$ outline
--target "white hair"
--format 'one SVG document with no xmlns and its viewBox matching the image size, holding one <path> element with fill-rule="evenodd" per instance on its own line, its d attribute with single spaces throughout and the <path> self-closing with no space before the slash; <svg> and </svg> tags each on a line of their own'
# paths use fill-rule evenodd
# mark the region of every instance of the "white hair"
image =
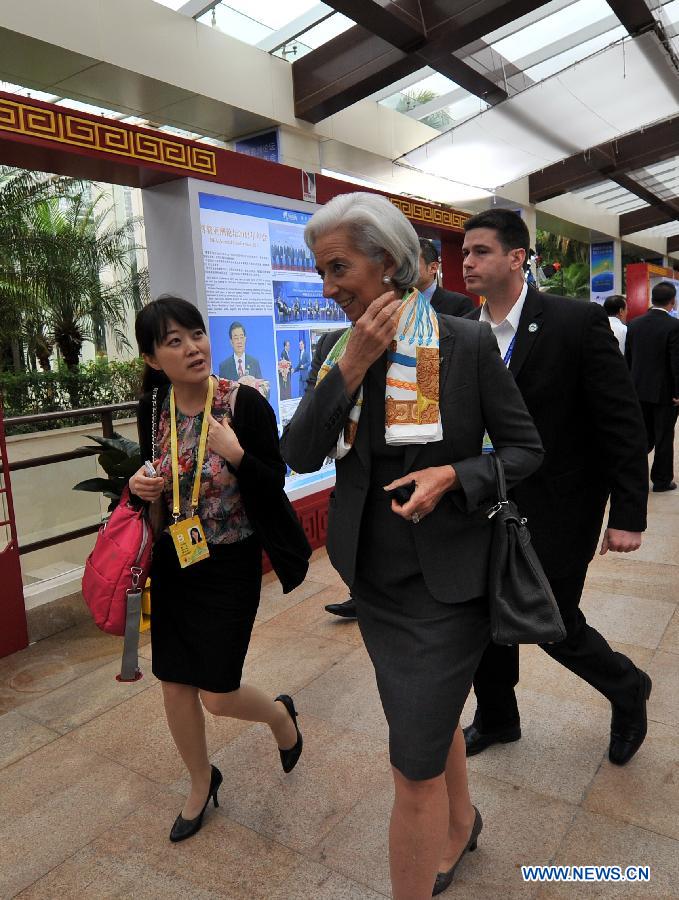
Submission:
<svg viewBox="0 0 679 900">
<path fill-rule="evenodd" d="M 305 228 L 304 237 L 309 248 L 314 252 L 314 245 L 321 236 L 341 228 L 346 229 L 356 249 L 377 262 L 384 262 L 385 252 L 395 261 L 396 269 L 391 277 L 395 286 L 400 289 L 407 289 L 413 286 L 419 276 L 419 263 L 420 249 L 418 236 L 408 219 L 383 195 L 364 192 L 355 192 L 335 196 L 313 215 Z"/>
</svg>

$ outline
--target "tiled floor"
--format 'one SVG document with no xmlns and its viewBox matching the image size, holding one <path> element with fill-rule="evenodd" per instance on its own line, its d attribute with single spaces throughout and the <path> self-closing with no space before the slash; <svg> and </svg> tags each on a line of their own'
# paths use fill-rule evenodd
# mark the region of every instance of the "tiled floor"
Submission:
<svg viewBox="0 0 679 900">
<path fill-rule="evenodd" d="M 142 682 L 126 687 L 114 681 L 120 642 L 87 625 L 70 628 L 0 662 L 0 898 L 197 898 L 253 898 L 271 900 L 375 900 L 389 896 L 386 836 L 391 791 L 384 721 L 369 662 L 355 624 L 331 619 L 322 607 L 347 593 L 322 551 L 315 553 L 307 583 L 285 598 L 268 576 L 246 669 L 248 679 L 273 693 L 285 690 L 295 695 L 305 736 L 305 753 L 290 777 L 281 772 L 275 747 L 265 727 L 207 717 L 209 753 L 225 775 L 219 810 L 210 809 L 200 835 L 181 845 L 171 845 L 166 838 L 187 784 L 165 724 L 159 685 L 150 673 L 150 645 L 141 648 L 147 672 Z M 477 900 L 553 898 L 679 898 L 679 494 L 650 495 L 650 527 L 641 553 L 597 558 L 590 569 L 583 606 L 592 623 L 650 673 L 654 681 L 648 738 L 638 756 L 624 769 L 607 762 L 609 708 L 599 695 L 535 648 L 523 648 L 520 693 L 524 738 L 515 744 L 493 748 L 469 761 L 471 788 L 486 821 L 477 852 L 467 859 L 446 896 Z M 649 884 L 523 884 L 519 865 L 552 863 L 650 865 Z"/>
</svg>

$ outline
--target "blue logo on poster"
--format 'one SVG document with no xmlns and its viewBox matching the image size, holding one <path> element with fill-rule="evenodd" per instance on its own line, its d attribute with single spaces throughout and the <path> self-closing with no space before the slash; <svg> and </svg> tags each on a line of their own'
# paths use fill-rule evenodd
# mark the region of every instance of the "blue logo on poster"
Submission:
<svg viewBox="0 0 679 900">
<path fill-rule="evenodd" d="M 604 272 L 597 275 L 594 275 L 592 279 L 592 291 L 596 293 L 601 293 L 610 292 L 613 290 L 614 282 L 614 277 L 612 272 Z"/>
</svg>

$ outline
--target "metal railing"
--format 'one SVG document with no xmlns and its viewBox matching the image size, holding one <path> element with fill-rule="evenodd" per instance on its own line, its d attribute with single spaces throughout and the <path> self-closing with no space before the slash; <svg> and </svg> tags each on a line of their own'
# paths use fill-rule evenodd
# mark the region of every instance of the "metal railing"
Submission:
<svg viewBox="0 0 679 900">
<path fill-rule="evenodd" d="M 99 416 L 103 437 L 112 437 L 114 432 L 113 423 L 113 414 L 118 411 L 126 410 L 137 411 L 137 400 L 124 403 L 70 410 L 6 418 L 4 422 L 6 430 L 9 426 L 38 424 L 50 421 L 88 416 Z M 94 455 L 91 450 L 82 449 L 40 456 L 7 464 L 9 473 L 65 461 L 82 458 Z M 49 547 L 97 532 L 101 526 L 101 522 L 44 539 L 19 546 L 19 553 L 23 554 Z M 5 465 L 0 459 L 0 475 L 5 473 Z"/>
</svg>

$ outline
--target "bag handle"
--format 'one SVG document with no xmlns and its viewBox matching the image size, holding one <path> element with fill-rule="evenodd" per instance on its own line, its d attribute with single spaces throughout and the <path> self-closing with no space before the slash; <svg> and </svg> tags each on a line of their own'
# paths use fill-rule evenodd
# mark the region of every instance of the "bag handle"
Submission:
<svg viewBox="0 0 679 900">
<path fill-rule="evenodd" d="M 489 454 L 491 460 L 494 467 L 497 493 L 498 499 L 497 503 L 489 510 L 487 515 L 489 519 L 499 512 L 503 506 L 508 504 L 504 467 L 501 459 L 494 452 Z"/>
<path fill-rule="evenodd" d="M 153 388 L 152 395 L 152 433 L 151 437 L 152 449 L 151 461 L 156 461 L 156 444 L 157 422 L 157 400 L 159 388 L 157 386 Z"/>
</svg>

